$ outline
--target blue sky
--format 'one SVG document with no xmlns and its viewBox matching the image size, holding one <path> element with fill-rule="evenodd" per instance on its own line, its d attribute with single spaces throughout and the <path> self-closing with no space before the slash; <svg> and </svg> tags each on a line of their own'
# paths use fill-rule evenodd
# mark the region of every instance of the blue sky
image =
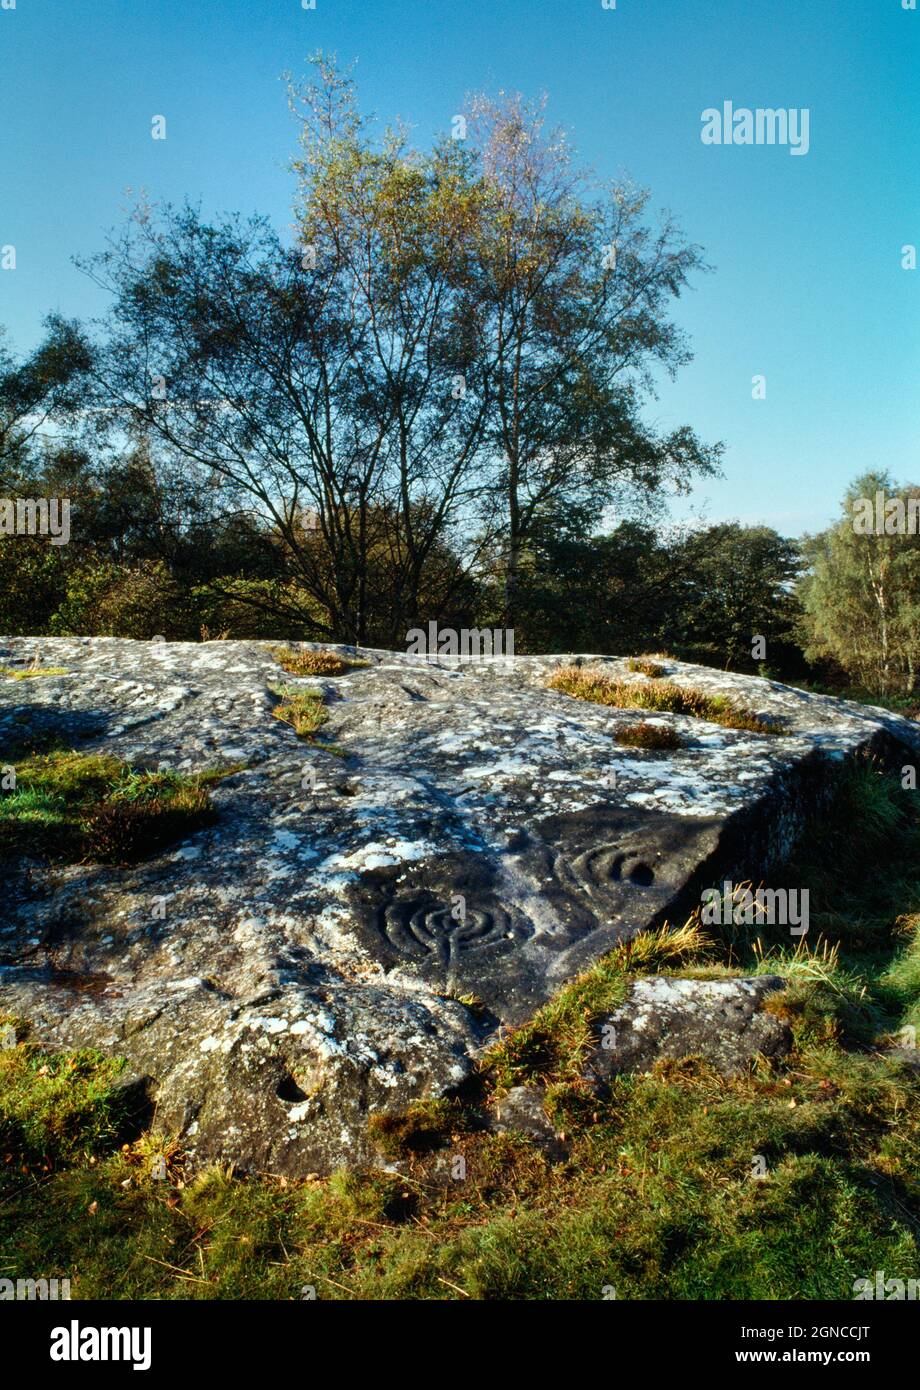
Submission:
<svg viewBox="0 0 920 1390">
<path fill-rule="evenodd" d="M 705 484 L 674 513 L 767 522 L 790 536 L 828 523 L 848 482 L 866 468 L 888 467 L 896 479 L 920 482 L 916 447 L 920 374 L 920 272 L 901 269 L 901 246 L 920 243 L 920 13 L 891 0 L 620 0 L 608 11 L 599 0 L 317 0 L 314 11 L 289 0 L 15 0 L 15 9 L 0 8 L 0 245 L 16 246 L 16 270 L 0 271 L 0 315 L 14 346 L 25 351 L 37 341 L 47 311 L 87 317 L 103 310 L 103 297 L 70 263 L 98 248 L 141 187 L 153 199 L 200 200 L 206 210 L 260 211 L 286 227 L 294 185 L 286 167 L 297 138 L 280 75 L 305 72 L 307 55 L 320 46 L 355 66 L 362 105 L 386 120 L 401 115 L 422 143 L 447 128 L 470 90 L 548 92 L 550 120 L 566 126 L 583 159 L 604 179 L 626 173 L 652 191 L 653 206 L 669 208 L 714 267 L 678 305 L 676 317 L 691 337 L 696 360 L 648 408 L 660 428 L 689 421 L 704 438 L 725 440 L 724 480 Z M 780 146 L 704 146 L 700 113 L 728 100 L 738 107 L 809 108 L 810 150 L 803 158 Z M 151 140 L 152 116 L 166 116 L 167 140 Z M 751 378 L 766 376 L 766 400 L 752 400 Z"/>
</svg>

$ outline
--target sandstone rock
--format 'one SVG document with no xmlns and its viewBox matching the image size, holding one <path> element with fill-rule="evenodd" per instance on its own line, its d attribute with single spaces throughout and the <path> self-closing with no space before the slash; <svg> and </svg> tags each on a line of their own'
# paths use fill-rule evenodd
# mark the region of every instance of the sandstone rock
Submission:
<svg viewBox="0 0 920 1390">
<path fill-rule="evenodd" d="M 55 732 L 82 750 L 107 750 L 139 766 L 193 770 L 246 764 L 212 791 L 218 822 L 135 867 L 7 865 L 0 942 L 0 1010 L 28 1019 L 49 1047 L 93 1045 L 128 1058 L 134 1072 L 154 1078 L 158 1124 L 179 1130 L 191 1154 L 294 1175 L 373 1160 L 365 1124 L 372 1111 L 401 1112 L 415 1099 L 444 1094 L 463 1084 L 499 1024 L 517 1024 L 574 975 L 626 936 L 682 911 L 723 875 L 752 879 L 778 870 L 809 809 L 828 793 L 834 767 L 859 749 L 919 750 L 918 726 L 887 713 L 801 692 L 772 682 L 668 662 L 671 679 L 729 695 L 761 714 L 785 720 L 782 737 L 739 732 L 683 716 L 654 716 L 680 730 L 687 746 L 666 754 L 619 747 L 610 734 L 637 714 L 583 703 L 544 687 L 562 657 L 427 661 L 402 654 L 361 651 L 368 664 L 338 679 L 294 679 L 277 667 L 269 643 L 236 641 L 195 644 L 93 638 L 0 640 L 0 666 L 42 661 L 68 674 L 0 683 L 0 751 L 27 730 Z M 271 684 L 323 691 L 330 716 L 321 733 L 340 753 L 304 742 L 272 715 Z M 623 661 L 599 658 L 613 675 L 637 682 Z"/>
<path fill-rule="evenodd" d="M 602 1024 L 600 1045 L 589 1055 L 587 1070 L 589 1078 L 602 1085 L 617 1073 L 647 1072 L 658 1059 L 701 1056 L 712 1064 L 727 1077 L 744 1071 L 758 1054 L 771 1057 L 784 1055 L 791 1047 L 791 1032 L 783 1021 L 762 1009 L 765 996 L 783 988 L 783 979 L 771 976 L 717 980 L 684 979 L 664 976 L 647 976 L 632 982 L 627 1001 Z"/>
</svg>

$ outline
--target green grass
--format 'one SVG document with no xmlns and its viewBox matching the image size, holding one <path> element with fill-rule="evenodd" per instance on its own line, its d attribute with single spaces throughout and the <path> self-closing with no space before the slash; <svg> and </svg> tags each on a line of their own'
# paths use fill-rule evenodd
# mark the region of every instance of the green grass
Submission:
<svg viewBox="0 0 920 1390">
<path fill-rule="evenodd" d="M 124 1062 L 106 1058 L 93 1049 L 46 1055 L 27 1040 L 27 1028 L 11 1020 L 3 1025 L 17 1034 L 17 1045 L 0 1047 L 0 1161 L 17 1175 L 47 1172 L 58 1167 L 86 1161 L 111 1151 L 125 1122 L 125 1091 L 117 1085 L 124 1072 Z"/>
<path fill-rule="evenodd" d="M 59 667 L 45 667 L 38 665 L 26 668 L 0 668 L 0 677 L 19 681 L 44 677 L 55 677 L 69 674 L 67 668 Z"/>
<path fill-rule="evenodd" d="M 328 713 L 325 707 L 322 695 L 318 692 L 297 690 L 289 687 L 283 687 L 273 690 L 279 701 L 272 709 L 272 716 L 291 726 L 300 738 L 312 740 L 328 719 Z"/>
<path fill-rule="evenodd" d="M 336 744 L 320 741 L 318 737 L 320 730 L 329 718 L 322 694 L 316 691 L 299 689 L 291 687 L 269 688 L 279 701 L 271 710 L 274 717 L 292 727 L 299 738 L 311 743 L 323 751 L 341 758 L 347 757 L 346 751 Z"/>
<path fill-rule="evenodd" d="M 300 1298 L 305 1286 L 324 1299 L 598 1299 L 612 1286 L 620 1299 L 852 1299 L 854 1280 L 882 1268 L 889 1277 L 916 1278 L 920 1269 L 920 1079 L 882 1047 L 920 1008 L 920 816 L 910 796 L 868 762 L 842 775 L 835 804 L 822 810 L 782 880 L 810 890 L 812 931 L 804 944 L 764 927 L 706 937 L 695 918 L 680 928 L 646 933 L 602 959 L 488 1052 L 476 1094 L 416 1106 L 406 1115 L 371 1122 L 383 1159 L 401 1166 L 299 1181 L 233 1175 L 225 1168 L 187 1172 L 179 1145 L 167 1135 L 124 1135 L 114 1064 L 88 1054 L 46 1058 L 22 1039 L 0 1056 L 0 1268 L 5 1277 L 68 1276 L 74 1298 Z M 769 1006 L 788 1019 L 795 1040 L 790 1056 L 726 1080 L 699 1059 L 660 1063 L 651 1074 L 616 1078 L 602 1100 L 582 1080 L 583 1061 L 600 1021 L 621 1002 L 632 975 L 651 972 L 722 976 L 754 970 L 777 972 L 788 982 Z M 518 1084 L 546 1085 L 550 1118 L 568 1145 L 568 1157 L 553 1168 L 525 1136 L 483 1132 L 481 1106 L 488 1095 Z M 167 1180 L 151 1176 L 151 1155 L 168 1154 Z M 461 1157 L 467 1172 L 459 1182 L 442 1173 Z M 759 1155 L 767 1166 L 764 1179 L 752 1176 Z"/>
<path fill-rule="evenodd" d="M 637 708 L 692 716 L 726 727 L 764 734 L 776 734 L 779 730 L 778 723 L 765 721 L 752 712 L 739 707 L 725 696 L 708 694 L 698 689 L 678 685 L 666 680 L 651 680 L 633 683 L 617 681 L 599 671 L 571 666 L 559 669 L 548 682 L 549 688 L 582 700 L 617 708 Z"/>
<path fill-rule="evenodd" d="M 0 858 L 26 855 L 63 863 L 94 862 L 132 863 L 214 821 L 215 815 L 208 792 L 209 785 L 239 768 L 234 767 L 190 777 L 171 771 L 139 772 L 111 755 L 81 753 L 60 749 L 46 753 L 35 753 L 13 764 L 16 785 L 0 792 Z"/>
</svg>

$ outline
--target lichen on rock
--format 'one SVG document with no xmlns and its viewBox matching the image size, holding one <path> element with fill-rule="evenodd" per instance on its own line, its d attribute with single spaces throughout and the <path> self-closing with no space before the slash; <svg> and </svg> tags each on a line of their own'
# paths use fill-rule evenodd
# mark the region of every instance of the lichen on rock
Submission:
<svg viewBox="0 0 920 1390">
<path fill-rule="evenodd" d="M 136 864 L 49 865 L 37 857 L 4 865 L 5 905 L 0 932 L 0 1011 L 30 1021 L 36 1038 L 51 1047 L 93 1046 L 126 1058 L 155 1098 L 158 1125 L 179 1133 L 193 1158 L 231 1160 L 243 1168 L 297 1174 L 372 1161 L 367 1118 L 453 1092 L 469 1078 L 500 1025 L 516 1025 L 615 944 L 677 912 L 725 874 L 744 880 L 778 872 L 808 813 L 832 787 L 836 768 L 860 751 L 920 750 L 917 726 L 890 714 L 758 679 L 665 661 L 664 678 L 732 701 L 782 728 L 778 734 L 728 728 L 685 714 L 648 714 L 680 735 L 675 749 L 623 746 L 615 730 L 635 724 L 635 711 L 580 701 L 547 686 L 554 669 L 574 662 L 596 666 L 620 681 L 647 679 L 619 659 L 578 656 L 435 660 L 341 647 L 345 671 L 299 677 L 277 665 L 274 643 L 18 638 L 0 642 L 0 663 L 13 670 L 47 666 L 48 678 L 2 682 L 0 707 L 0 762 L 30 739 L 50 739 L 150 770 L 232 770 L 210 790 L 216 820 Z M 321 739 L 305 741 L 272 713 L 279 685 L 321 695 L 326 713 Z"/>
</svg>

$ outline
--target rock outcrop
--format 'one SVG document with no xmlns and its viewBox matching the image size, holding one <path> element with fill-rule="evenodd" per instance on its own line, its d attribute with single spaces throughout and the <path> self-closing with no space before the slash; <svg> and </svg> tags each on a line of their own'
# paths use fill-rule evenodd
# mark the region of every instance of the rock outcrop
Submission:
<svg viewBox="0 0 920 1390">
<path fill-rule="evenodd" d="M 763 1008 L 765 997 L 785 987 L 781 977 L 766 975 L 722 980 L 645 976 L 632 983 L 625 1004 L 604 1021 L 599 1045 L 589 1054 L 587 1075 L 601 1087 L 616 1074 L 649 1071 L 656 1061 L 696 1056 L 704 1058 L 726 1077 L 743 1072 L 758 1055 L 769 1057 L 783 1056 L 791 1047 L 791 1030 L 783 1021 Z"/>
<path fill-rule="evenodd" d="M 20 681 L 0 678 L 0 749 L 27 732 L 53 734 L 82 750 L 107 750 L 138 766 L 194 770 L 242 766 L 212 791 L 218 822 L 136 866 L 8 864 L 0 941 L 0 1011 L 30 1020 L 36 1037 L 51 1046 L 92 1045 L 125 1057 L 149 1087 L 160 1126 L 180 1131 L 192 1155 L 288 1174 L 368 1161 L 367 1115 L 460 1087 L 499 1024 L 514 1025 L 619 940 L 686 908 L 724 874 L 747 879 L 777 873 L 809 809 L 828 793 L 835 766 L 862 748 L 901 758 L 920 749 L 917 726 L 885 712 L 812 695 L 770 682 L 666 661 L 669 679 L 733 697 L 765 718 L 784 721 L 780 735 L 742 732 L 679 715 L 648 715 L 680 730 L 686 746 L 666 753 L 618 747 L 611 734 L 637 713 L 588 704 L 545 688 L 561 657 L 436 661 L 362 650 L 366 664 L 339 678 L 293 679 L 278 668 L 269 643 L 22 638 L 0 642 L 0 666 L 17 667 L 39 660 L 67 673 Z M 322 691 L 327 704 L 326 745 L 304 742 L 270 713 L 281 684 Z M 603 664 L 620 679 L 643 681 L 620 660 L 575 658 Z"/>
</svg>

